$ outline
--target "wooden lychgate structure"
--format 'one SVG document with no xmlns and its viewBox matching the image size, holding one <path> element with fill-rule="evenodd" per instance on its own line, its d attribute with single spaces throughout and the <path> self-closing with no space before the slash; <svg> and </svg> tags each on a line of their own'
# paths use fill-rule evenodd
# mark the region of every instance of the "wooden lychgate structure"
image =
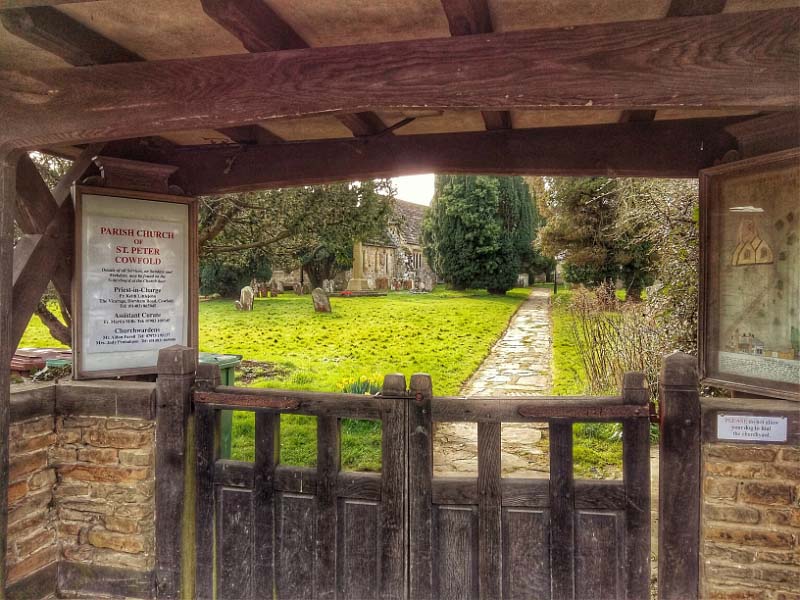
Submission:
<svg viewBox="0 0 800 600">
<path fill-rule="evenodd" d="M 81 182 L 132 189 L 192 196 L 339 180 L 436 172 L 582 176 L 695 177 L 706 167 L 800 145 L 800 9 L 793 0 L 662 0 L 646 3 L 617 0 L 600 4 L 513 2 L 505 0 L 402 0 L 372 4 L 348 0 L 189 0 L 159 1 L 0 0 L 0 365 L 6 365 L 49 282 L 69 308 L 74 264 L 72 184 Z M 608 539 L 637 521 L 622 505 L 642 492 L 637 479 L 632 488 L 582 489 L 558 469 L 548 487 L 517 494 L 512 484 L 497 481 L 497 430 L 504 413 L 480 418 L 483 474 L 476 489 L 415 479 L 420 496 L 407 496 L 416 547 L 411 549 L 409 588 L 498 590 L 499 577 L 517 577 L 459 568 L 439 577 L 439 564 L 415 565 L 414 559 L 439 543 L 437 528 L 477 527 L 484 541 L 465 549 L 485 557 L 520 549 L 498 547 L 496 533 L 515 519 L 568 534 L 568 515 L 552 503 L 553 493 L 574 494 L 573 516 Z M 328 454 L 320 457 L 313 492 L 325 515 L 347 515 L 386 502 L 382 489 L 423 472 L 407 466 L 426 459 L 406 428 L 418 415 L 408 401 L 385 424 L 408 444 L 408 465 L 397 465 L 390 481 L 364 481 L 337 473 Z M 309 476 L 276 471 L 271 481 L 212 460 L 204 475 L 224 490 L 218 500 L 234 504 L 255 493 L 259 507 L 290 493 Z M 10 381 L 7 368 L 0 371 L 0 539 L 6 536 Z M 49 152 L 74 159 L 73 165 L 51 192 L 26 154 L 29 150 Z M 259 465 L 272 465 L 273 415 L 260 413 Z M 559 546 L 561 569 L 592 571 L 596 566 L 578 562 L 581 527 L 573 544 Z M 179 588 L 174 557 L 158 565 L 164 578 L 158 594 L 171 598 Z M 373 584 L 337 578 L 334 566 L 323 559 L 324 588 Z M 564 592 L 586 583 L 557 570 L 546 575 Z M 597 582 L 628 590 L 637 585 L 609 568 Z M 169 417 L 180 442 L 186 433 L 190 410 L 182 408 Z M 335 441 L 337 415 L 322 415 L 321 435 Z M 425 419 L 436 420 L 453 401 L 433 400 Z M 177 515 L 179 492 L 159 496 Z M 279 517 L 303 514 L 302 500 L 296 500 Z M 0 544 L 0 591 L 6 584 L 4 545 Z M 391 568 L 376 580 L 378 588 L 400 575 Z M 584 512 L 581 498 L 598 504 L 599 516 Z M 178 542 L 160 537 L 156 546 L 172 551 Z M 392 532 L 396 523 L 379 522 L 373 532 Z M 470 509 L 460 512 L 448 507 L 455 496 Z M 246 585 L 221 573 L 220 585 Z M 565 446 L 555 446 L 554 457 L 567 461 Z M 182 445 L 165 463 L 184 459 Z M 624 518 L 602 516 L 619 509 Z M 377 411 L 387 400 L 373 400 Z M 451 583 L 449 573 L 464 574 Z"/>
</svg>

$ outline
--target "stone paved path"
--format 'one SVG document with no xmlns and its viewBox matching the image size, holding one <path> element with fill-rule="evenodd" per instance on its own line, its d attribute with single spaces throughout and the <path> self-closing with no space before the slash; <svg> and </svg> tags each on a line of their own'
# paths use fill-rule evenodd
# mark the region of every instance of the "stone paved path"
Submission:
<svg viewBox="0 0 800 600">
<path fill-rule="evenodd" d="M 461 390 L 463 396 L 511 396 L 548 395 L 551 384 L 551 346 L 550 293 L 547 289 L 534 288 L 529 297 L 517 311 L 504 334 L 496 343 L 485 360 Z M 530 424 L 504 424 L 502 434 L 502 469 L 504 474 L 533 477 L 548 477 L 549 463 L 548 459 L 546 425 Z M 434 471 L 436 475 L 464 475 L 477 473 L 477 425 L 470 423 L 443 423 L 436 427 L 434 451 Z"/>
</svg>

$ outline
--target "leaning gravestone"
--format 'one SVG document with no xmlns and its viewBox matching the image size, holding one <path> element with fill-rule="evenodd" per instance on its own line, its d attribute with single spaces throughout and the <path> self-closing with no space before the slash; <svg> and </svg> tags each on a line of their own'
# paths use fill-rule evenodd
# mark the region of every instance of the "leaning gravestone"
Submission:
<svg viewBox="0 0 800 600">
<path fill-rule="evenodd" d="M 250 286 L 246 286 L 241 289 L 240 296 L 240 300 L 234 303 L 237 309 L 237 310 L 248 311 L 253 311 L 253 302 L 254 294 L 253 290 Z"/>
<path fill-rule="evenodd" d="M 322 288 L 315 288 L 311 294 L 315 311 L 316 312 L 322 312 L 331 313 L 331 307 L 329 299 L 327 295 Z"/>
</svg>

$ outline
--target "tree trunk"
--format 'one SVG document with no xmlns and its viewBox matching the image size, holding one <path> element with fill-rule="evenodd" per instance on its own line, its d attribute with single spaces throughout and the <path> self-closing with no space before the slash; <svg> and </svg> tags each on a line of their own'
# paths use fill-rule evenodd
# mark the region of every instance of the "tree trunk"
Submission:
<svg viewBox="0 0 800 600">
<path fill-rule="evenodd" d="M 36 313 L 48 329 L 51 336 L 66 346 L 71 346 L 72 342 L 71 328 L 60 321 L 47 307 L 45 302 L 42 299 L 37 306 Z"/>
</svg>

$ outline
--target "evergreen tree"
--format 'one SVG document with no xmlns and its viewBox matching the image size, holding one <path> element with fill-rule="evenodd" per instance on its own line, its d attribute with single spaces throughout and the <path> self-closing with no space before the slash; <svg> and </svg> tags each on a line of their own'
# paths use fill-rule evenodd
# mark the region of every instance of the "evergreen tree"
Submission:
<svg viewBox="0 0 800 600">
<path fill-rule="evenodd" d="M 651 242 L 638 234 L 640 223 L 626 216 L 628 185 L 622 185 L 621 180 L 597 178 L 548 178 L 546 193 L 540 197 L 539 208 L 546 217 L 546 223 L 538 232 L 538 245 L 549 255 L 563 257 L 566 280 L 574 283 L 597 284 L 621 279 L 631 300 L 638 300 L 644 287 L 652 284 L 655 265 Z"/>
<path fill-rule="evenodd" d="M 434 198 L 426 218 L 423 236 L 426 256 L 436 272 L 455 289 L 485 288 L 492 293 L 503 294 L 514 285 L 523 262 L 530 262 L 532 256 L 533 208 L 529 192 L 522 178 L 442 175 L 436 178 Z"/>
</svg>

